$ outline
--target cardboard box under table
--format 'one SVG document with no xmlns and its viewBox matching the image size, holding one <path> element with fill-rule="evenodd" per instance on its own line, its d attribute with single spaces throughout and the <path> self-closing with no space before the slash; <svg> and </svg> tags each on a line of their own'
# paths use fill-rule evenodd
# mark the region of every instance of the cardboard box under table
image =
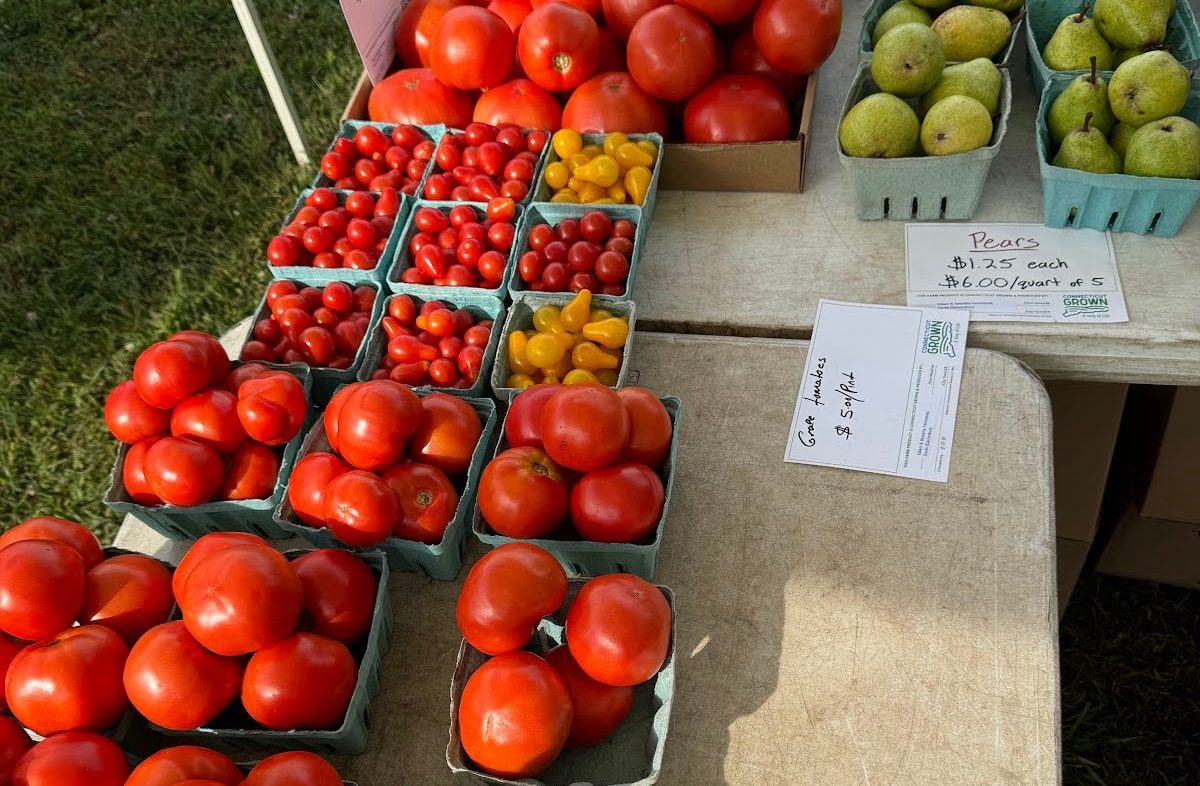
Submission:
<svg viewBox="0 0 1200 786">
<path fill-rule="evenodd" d="M 968 349 L 949 482 L 943 484 L 783 463 L 782 456 L 807 348 L 805 342 L 640 334 L 632 364 L 641 384 L 656 392 L 679 394 L 688 413 L 681 426 L 680 463 L 655 581 L 675 592 L 677 669 L 659 784 L 666 786 L 824 786 L 872 782 L 900 786 L 1057 786 L 1060 776 L 1059 709 L 1049 408 L 1042 384 L 1023 366 L 999 353 Z M 363 784 L 455 785 L 445 759 L 449 734 L 449 688 L 461 639 L 452 614 L 465 572 L 455 582 L 438 582 L 413 574 L 392 574 L 395 631 L 383 667 L 367 753 L 335 760 L 344 778 Z M 137 524 L 125 524 L 117 544 L 154 550 L 165 542 Z M 647 781 L 648 767 L 632 779 L 577 778 L 599 786 Z M 474 544 L 468 562 L 483 552 Z"/>
</svg>

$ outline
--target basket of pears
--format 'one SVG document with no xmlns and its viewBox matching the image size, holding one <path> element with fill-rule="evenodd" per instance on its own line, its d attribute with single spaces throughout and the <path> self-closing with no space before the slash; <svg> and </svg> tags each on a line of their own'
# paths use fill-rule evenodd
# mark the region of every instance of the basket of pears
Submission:
<svg viewBox="0 0 1200 786">
<path fill-rule="evenodd" d="M 931 28 L 943 42 L 947 62 L 952 63 L 984 58 L 1005 66 L 1009 65 L 1024 14 L 1025 0 L 972 0 L 960 2 L 953 0 L 873 0 L 865 12 L 859 42 L 860 60 L 867 61 L 884 35 L 893 28 L 906 23 L 918 23 Z"/>
<path fill-rule="evenodd" d="M 1006 132 L 1011 106 L 1011 83 L 1009 73 L 984 57 L 948 66 L 942 41 L 930 28 L 917 22 L 896 26 L 881 38 L 869 63 L 861 63 L 846 100 L 839 127 L 839 158 L 850 176 L 858 218 L 905 220 L 967 219 L 973 216 L 983 193 L 988 173 Z"/>
<path fill-rule="evenodd" d="M 1035 90 L 1040 93 L 1051 72 L 1077 73 L 1088 71 L 1093 56 L 1101 72 L 1111 71 L 1130 58 L 1148 51 L 1166 51 L 1190 71 L 1200 64 L 1200 31 L 1188 0 L 1041 0 L 1030 5 L 1026 22 L 1028 63 Z"/>
<path fill-rule="evenodd" d="M 1094 56 L 1091 71 L 1079 75 L 1051 74 L 1044 89 L 1038 115 L 1037 142 L 1043 189 L 1044 221 L 1050 227 L 1072 227 L 1173 236 L 1180 230 L 1200 197 L 1200 85 L 1177 60 L 1165 51 L 1155 50 L 1134 56 L 1119 65 L 1107 80 L 1098 72 Z"/>
</svg>

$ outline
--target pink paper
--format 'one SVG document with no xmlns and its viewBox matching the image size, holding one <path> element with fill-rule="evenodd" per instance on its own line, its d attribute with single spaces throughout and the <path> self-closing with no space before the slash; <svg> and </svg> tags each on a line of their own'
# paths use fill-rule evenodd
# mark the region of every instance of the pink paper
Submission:
<svg viewBox="0 0 1200 786">
<path fill-rule="evenodd" d="M 403 0 L 341 0 L 341 7 L 351 34 L 372 84 L 376 84 L 386 76 L 395 57 L 394 32 L 398 19 L 407 2 Z"/>
</svg>

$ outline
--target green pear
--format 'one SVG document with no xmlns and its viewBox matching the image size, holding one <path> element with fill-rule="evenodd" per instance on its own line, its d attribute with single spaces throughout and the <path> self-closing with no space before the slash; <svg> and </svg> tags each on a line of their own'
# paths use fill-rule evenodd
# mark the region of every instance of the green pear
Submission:
<svg viewBox="0 0 1200 786">
<path fill-rule="evenodd" d="M 1050 69 L 1058 71 L 1070 71 L 1088 68 L 1090 60 L 1095 58 L 1100 70 L 1111 70 L 1113 66 L 1113 52 L 1108 42 L 1101 36 L 1092 19 L 1086 16 L 1087 4 L 1085 3 L 1078 14 L 1071 15 L 1062 20 L 1044 48 L 1042 54 L 1043 60 Z"/>
<path fill-rule="evenodd" d="M 1162 42 L 1166 36 L 1168 23 L 1175 8 L 1175 0 L 1096 0 L 1094 12 L 1095 23 L 1100 33 L 1115 47 L 1139 49 Z"/>
<path fill-rule="evenodd" d="M 1171 55 L 1166 52 L 1157 50 L 1141 54 L 1130 59 L 1119 66 L 1111 78 L 1108 92 L 1112 111 L 1117 120 L 1135 127 L 1179 113 L 1184 106 L 1188 96 L 1190 81 L 1188 71 Z"/>
<path fill-rule="evenodd" d="M 1133 134 L 1137 129 L 1124 123 L 1116 123 L 1109 135 L 1109 143 L 1116 152 L 1123 157 L 1126 155 L 1128 144 Z"/>
<path fill-rule="evenodd" d="M 1122 48 L 1113 50 L 1113 55 L 1112 60 L 1114 68 L 1135 56 L 1142 53 L 1141 49 Z"/>
<path fill-rule="evenodd" d="M 1137 129 L 1129 140 L 1124 166 L 1125 173 L 1130 175 L 1190 179 L 1200 179 L 1200 126 L 1184 117 L 1172 116 L 1148 123 Z"/>
<path fill-rule="evenodd" d="M 994 117 L 998 112 L 1002 78 L 999 69 L 991 60 L 984 58 L 977 58 L 964 63 L 947 66 L 937 84 L 920 99 L 919 108 L 920 113 L 923 117 L 934 104 L 951 95 L 962 95 L 977 99 Z"/>
<path fill-rule="evenodd" d="M 1006 14 L 1010 14 L 1016 12 L 1025 4 L 1025 0 L 970 0 L 970 5 L 998 10 Z"/>
<path fill-rule="evenodd" d="M 1052 162 L 1053 165 L 1097 174 L 1117 174 L 1122 172 L 1122 157 L 1110 147 L 1104 135 L 1098 128 L 1091 126 L 1092 115 L 1089 111 L 1085 117 L 1081 127 L 1074 129 L 1067 134 Z"/>
<path fill-rule="evenodd" d="M 926 10 L 908 0 L 902 0 L 889 8 L 879 17 L 872 31 L 872 41 L 873 47 L 884 34 L 899 24 L 916 23 L 931 27 L 932 19 Z"/>
<path fill-rule="evenodd" d="M 839 141 L 846 156 L 867 158 L 892 158 L 910 156 L 917 150 L 919 123 L 913 109 L 901 99 L 887 93 L 877 93 L 866 97 L 853 106 L 843 119 L 839 129 Z"/>
<path fill-rule="evenodd" d="M 953 4 L 954 0 L 911 0 L 914 4 L 926 9 L 935 10 L 941 10 L 949 7 Z"/>
<path fill-rule="evenodd" d="M 943 41 L 946 61 L 966 61 L 981 57 L 991 59 L 1004 49 L 1011 35 L 1011 22 L 1005 14 L 994 9 L 971 6 L 955 6 L 940 14 L 933 22 L 932 29 Z"/>
<path fill-rule="evenodd" d="M 1116 122 L 1110 107 L 1107 85 L 1097 72 L 1096 60 L 1093 56 L 1091 72 L 1074 78 L 1053 101 L 1047 114 L 1047 123 L 1051 138 L 1055 144 L 1060 144 L 1070 132 L 1080 127 L 1085 115 L 1091 118 L 1091 127 L 1106 135 Z"/>
<path fill-rule="evenodd" d="M 872 77 L 881 90 L 901 97 L 910 98 L 919 96 L 931 89 L 941 76 L 946 59 L 941 40 L 930 27 L 917 23 L 906 23 L 893 28 L 883 35 L 874 50 L 870 66 Z"/>
<path fill-rule="evenodd" d="M 921 123 L 920 138 L 922 149 L 929 155 L 942 156 L 968 152 L 986 146 L 991 139 L 993 128 L 991 113 L 978 101 L 971 97 L 955 95 L 946 97 L 932 106 Z"/>
</svg>

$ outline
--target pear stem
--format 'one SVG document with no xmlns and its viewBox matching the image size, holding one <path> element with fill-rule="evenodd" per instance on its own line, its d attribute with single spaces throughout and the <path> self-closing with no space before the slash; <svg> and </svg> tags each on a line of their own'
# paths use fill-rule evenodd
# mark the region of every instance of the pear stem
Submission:
<svg viewBox="0 0 1200 786">
<path fill-rule="evenodd" d="M 1091 73 L 1090 74 L 1090 81 L 1092 85 L 1096 85 L 1098 82 L 1098 78 L 1097 57 L 1093 55 L 1090 58 Z"/>
<path fill-rule="evenodd" d="M 1090 123 L 1093 117 L 1093 112 L 1088 112 L 1085 117 L 1085 120 L 1082 129 L 1083 132 L 1088 132 Z"/>
<path fill-rule="evenodd" d="M 1077 23 L 1081 23 L 1085 20 L 1086 16 L 1086 12 L 1090 5 L 1090 3 L 1086 2 L 1082 4 L 1079 12 L 1074 21 Z"/>
</svg>

